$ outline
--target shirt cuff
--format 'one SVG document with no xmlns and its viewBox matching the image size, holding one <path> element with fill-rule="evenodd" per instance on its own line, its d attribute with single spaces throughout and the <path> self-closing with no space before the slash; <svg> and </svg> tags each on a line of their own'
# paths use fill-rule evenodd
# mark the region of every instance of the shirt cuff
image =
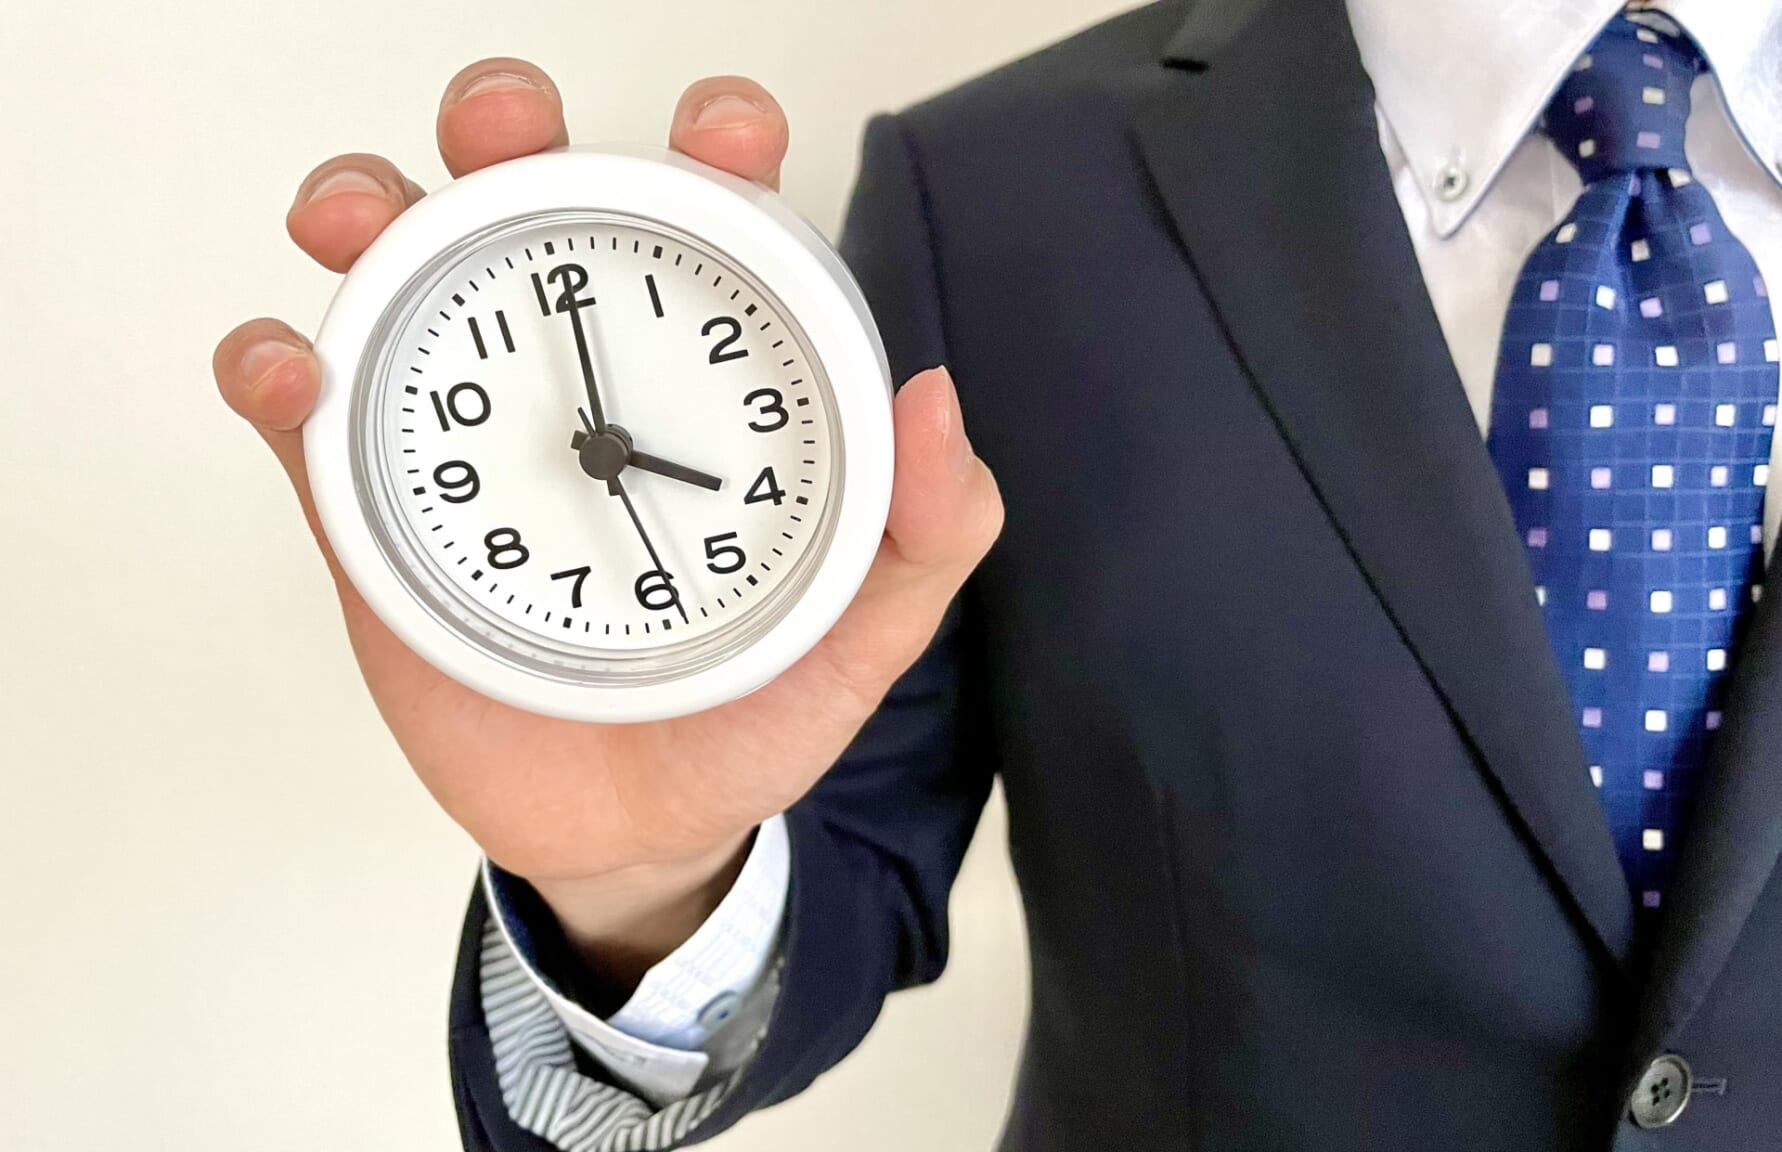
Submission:
<svg viewBox="0 0 1782 1152">
<path fill-rule="evenodd" d="M 495 924 L 529 981 L 540 993 L 578 1047 L 626 1087 L 659 1105 L 688 1096 L 704 1080 L 734 1070 L 728 1064 L 754 1046 L 725 1043 L 725 1031 L 742 1016 L 753 1018 L 757 993 L 776 951 L 789 883 L 789 844 L 783 816 L 762 824 L 735 883 L 705 923 L 680 947 L 646 973 L 632 997 L 613 1016 L 603 1019 L 572 999 L 542 972 L 535 940 L 556 925 L 532 927 L 521 910 L 529 903 L 517 895 L 518 880 L 484 860 L 482 878 Z"/>
</svg>

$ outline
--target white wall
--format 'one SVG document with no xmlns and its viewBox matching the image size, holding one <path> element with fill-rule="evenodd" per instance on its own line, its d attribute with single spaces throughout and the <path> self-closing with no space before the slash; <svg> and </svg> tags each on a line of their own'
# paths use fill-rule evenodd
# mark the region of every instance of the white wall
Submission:
<svg viewBox="0 0 1782 1152">
<path fill-rule="evenodd" d="M 939 89 L 1122 7 L 1113 0 L 533 0 L 529 2 L 0 0 L 0 885 L 0 1145 L 13 1152 L 122 1148 L 190 1152 L 455 1148 L 443 1044 L 449 966 L 474 850 L 416 785 L 362 693 L 325 580 L 282 478 L 258 441 L 217 400 L 207 369 L 212 343 L 238 319 L 270 312 L 312 329 L 333 284 L 285 240 L 281 217 L 300 177 L 319 159 L 348 149 L 385 152 L 425 185 L 444 178 L 431 142 L 435 100 L 457 67 L 492 53 L 531 57 L 559 78 L 579 138 L 660 139 L 679 88 L 707 72 L 747 71 L 773 87 L 791 112 L 795 142 L 785 181 L 792 199 L 829 231 L 838 223 L 864 117 Z M 1025 969 L 998 814 L 987 824 L 954 905 L 956 966 L 937 989 L 898 999 L 862 1052 L 811 1093 L 715 1144 L 724 1149 L 852 1149 L 986 1149 L 1001 1118 L 1024 1005 Z"/>
</svg>

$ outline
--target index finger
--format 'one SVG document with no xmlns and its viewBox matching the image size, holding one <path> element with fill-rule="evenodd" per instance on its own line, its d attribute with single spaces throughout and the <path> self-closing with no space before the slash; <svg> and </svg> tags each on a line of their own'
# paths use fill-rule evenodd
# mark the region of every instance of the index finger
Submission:
<svg viewBox="0 0 1782 1152">
<path fill-rule="evenodd" d="M 789 139 L 789 126 L 783 109 L 762 85 L 741 76 L 725 76 L 703 79 L 690 86 L 677 103 L 670 130 L 670 146 L 695 159 L 777 190 Z"/>
</svg>

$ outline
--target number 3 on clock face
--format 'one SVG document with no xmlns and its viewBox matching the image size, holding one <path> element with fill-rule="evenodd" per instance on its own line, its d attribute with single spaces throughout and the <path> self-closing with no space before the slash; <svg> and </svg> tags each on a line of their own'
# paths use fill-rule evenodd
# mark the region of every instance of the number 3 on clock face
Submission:
<svg viewBox="0 0 1782 1152">
<path fill-rule="evenodd" d="M 316 343 L 326 368 L 323 398 L 305 433 L 319 513 L 348 573 L 374 609 L 419 653 L 469 685 L 521 707 L 584 720 L 642 720 L 710 707 L 760 686 L 819 640 L 857 588 L 882 534 L 891 467 L 888 372 L 864 302 L 831 250 L 767 192 L 665 154 L 559 152 L 498 166 L 447 187 L 399 218 L 347 278 Z"/>
</svg>

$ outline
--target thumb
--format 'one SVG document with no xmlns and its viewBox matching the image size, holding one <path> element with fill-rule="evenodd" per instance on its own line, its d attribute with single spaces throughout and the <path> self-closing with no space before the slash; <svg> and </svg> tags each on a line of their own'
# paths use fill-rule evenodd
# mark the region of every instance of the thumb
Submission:
<svg viewBox="0 0 1782 1152">
<path fill-rule="evenodd" d="M 894 486 L 886 533 L 903 565 L 954 577 L 948 598 L 983 555 L 1000 531 L 1002 510 L 996 486 L 986 466 L 974 455 L 965 427 L 955 386 L 948 370 L 942 366 L 914 376 L 893 401 L 896 441 Z"/>
<path fill-rule="evenodd" d="M 914 376 L 894 401 L 896 444 L 894 486 L 884 543 L 856 598 L 825 639 L 801 665 L 796 681 L 814 672 L 846 687 L 858 702 L 871 707 L 928 645 L 951 600 L 994 542 L 1003 524 L 1003 507 L 994 478 L 969 445 L 953 381 L 944 367 Z"/>
</svg>

